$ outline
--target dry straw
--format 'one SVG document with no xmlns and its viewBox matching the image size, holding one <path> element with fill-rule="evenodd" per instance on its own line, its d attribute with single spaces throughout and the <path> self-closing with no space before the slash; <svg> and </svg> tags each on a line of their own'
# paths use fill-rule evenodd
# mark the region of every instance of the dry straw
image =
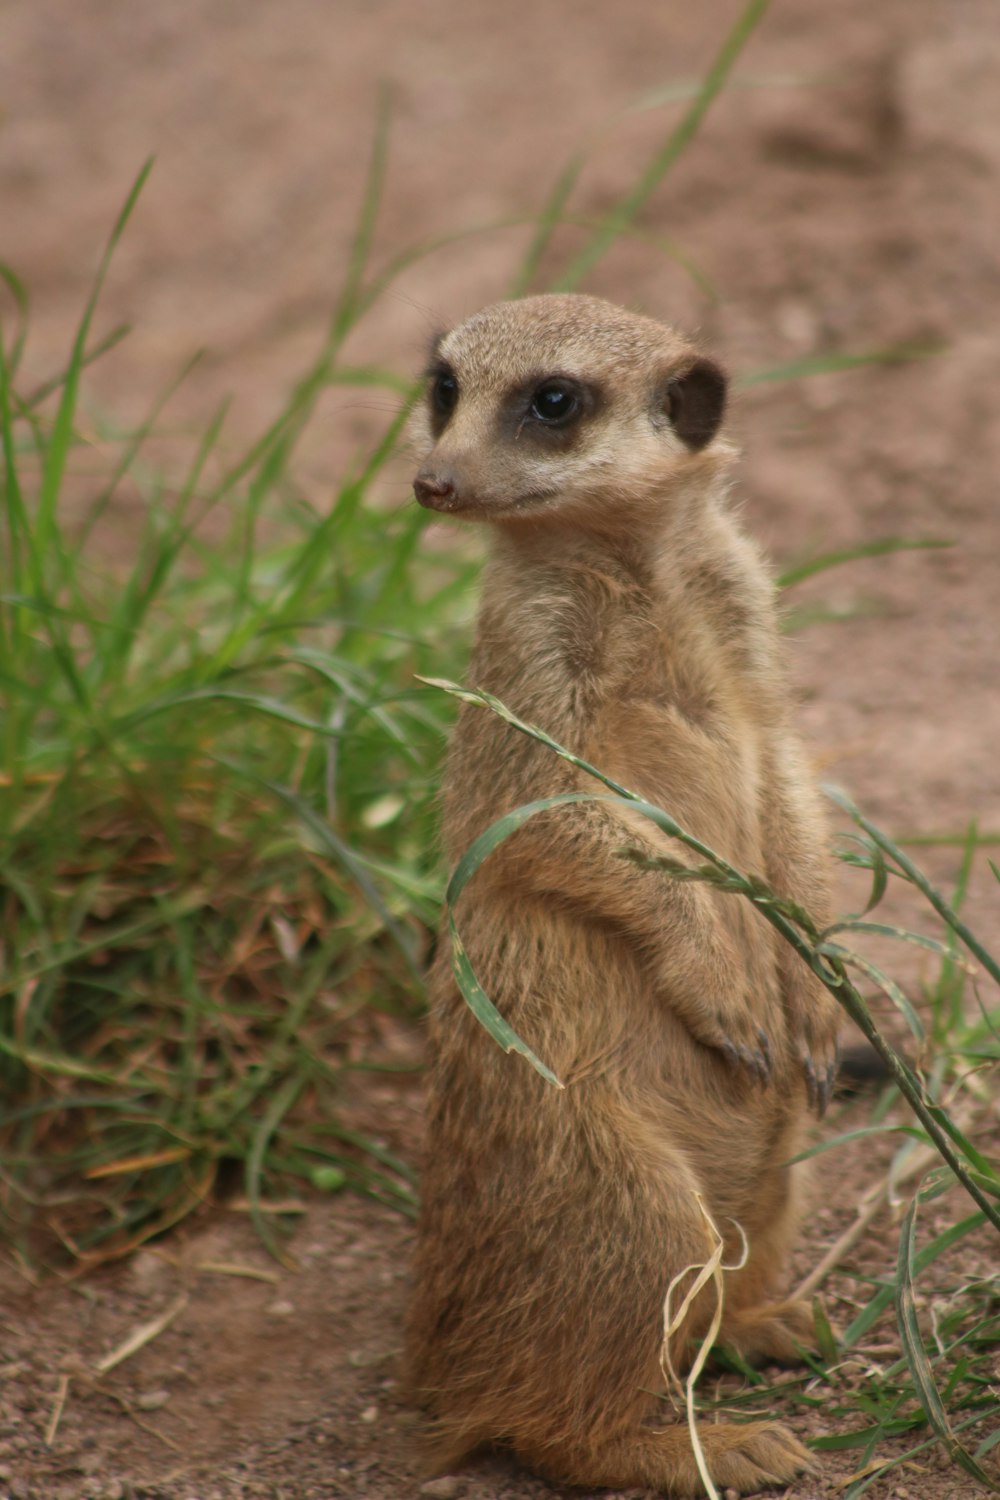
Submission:
<svg viewBox="0 0 1000 1500">
<path fill-rule="evenodd" d="M 700 1476 L 710 1500 L 721 1500 L 708 1470 L 698 1432 L 694 1388 L 719 1333 L 724 1307 L 724 1272 L 744 1268 L 749 1254 L 748 1241 L 742 1228 L 736 1221 L 732 1221 L 741 1238 L 740 1259 L 731 1265 L 723 1264 L 724 1241 L 699 1192 L 694 1197 L 708 1233 L 711 1250 L 705 1263 L 687 1265 L 669 1283 L 663 1305 L 663 1334 L 660 1363 L 668 1394 L 676 1406 L 683 1397 L 690 1438 Z M 682 1382 L 674 1367 L 670 1351 L 671 1341 L 681 1329 L 697 1297 L 710 1284 L 715 1288 L 715 1306 L 711 1323 L 699 1347 L 686 1380 Z M 697 1274 L 675 1311 L 673 1304 L 675 1295 L 684 1281 L 693 1271 Z"/>
</svg>

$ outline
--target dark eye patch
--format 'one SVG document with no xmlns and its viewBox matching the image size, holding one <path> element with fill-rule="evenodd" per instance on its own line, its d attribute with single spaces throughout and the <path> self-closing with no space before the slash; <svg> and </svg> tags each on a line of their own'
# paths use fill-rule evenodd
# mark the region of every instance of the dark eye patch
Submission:
<svg viewBox="0 0 1000 1500">
<path fill-rule="evenodd" d="M 436 434 L 443 430 L 458 404 L 460 390 L 457 377 L 451 367 L 443 361 L 439 361 L 429 367 L 426 373 L 428 403 L 430 407 L 433 427 Z"/>
<path fill-rule="evenodd" d="M 519 383 L 503 402 L 500 420 L 503 433 L 516 441 L 530 439 L 550 445 L 554 443 L 565 446 L 572 442 L 582 422 L 595 413 L 602 401 L 602 394 L 597 386 L 557 373 L 546 374 L 540 373 Z"/>
</svg>

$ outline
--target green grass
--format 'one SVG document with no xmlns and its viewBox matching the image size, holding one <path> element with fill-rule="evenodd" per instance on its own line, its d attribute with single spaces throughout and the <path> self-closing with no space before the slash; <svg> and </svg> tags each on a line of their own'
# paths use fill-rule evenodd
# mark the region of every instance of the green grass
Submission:
<svg viewBox="0 0 1000 1500">
<path fill-rule="evenodd" d="M 5 303 L 0 352 L 3 517 L 0 523 L 0 1214 L 7 1250 L 32 1277 L 50 1263 L 87 1267 L 124 1253 L 235 1186 L 245 1194 L 264 1242 L 284 1254 L 272 1205 L 302 1184 L 317 1192 L 352 1187 L 412 1213 L 416 1191 L 410 1166 L 346 1124 L 341 1104 L 348 1074 L 380 1065 L 378 1013 L 413 1014 L 421 1005 L 421 975 L 447 881 L 436 854 L 434 790 L 452 703 L 417 678 L 461 676 L 477 570 L 466 554 L 425 552 L 424 515 L 402 492 L 392 506 L 373 502 L 374 488 L 398 443 L 412 389 L 406 374 L 344 364 L 344 342 L 399 273 L 455 235 L 374 261 L 388 138 L 388 103 L 382 101 L 352 254 L 317 352 L 257 439 L 234 451 L 223 403 L 167 472 L 148 456 L 167 424 L 174 377 L 145 419 L 123 433 L 106 417 L 84 419 L 90 365 L 120 344 L 127 330 L 95 331 L 101 290 L 149 168 L 140 175 L 114 228 L 63 368 L 39 386 L 23 377 L 32 317 L 28 291 L 12 269 L 0 267 Z M 963 835 L 959 889 L 947 900 L 926 886 L 904 852 L 847 810 L 855 838 L 848 856 L 870 870 L 875 897 L 893 880 L 917 884 L 941 921 L 939 978 L 918 1004 L 871 972 L 916 1031 L 914 1065 L 889 1063 L 918 1116 L 911 1126 L 886 1097 L 864 1128 L 898 1134 L 897 1171 L 925 1139 L 942 1145 L 977 1206 L 957 1204 L 942 1229 L 939 1190 L 951 1175 L 933 1164 L 912 1184 L 897 1257 L 872 1286 L 856 1282 L 857 1313 L 840 1344 L 779 1388 L 751 1375 L 726 1403 L 822 1405 L 841 1432 L 819 1446 L 857 1448 L 856 1494 L 898 1457 L 898 1441 L 942 1442 L 966 1468 L 986 1455 L 997 1407 L 984 1370 L 997 1333 L 995 1285 L 961 1275 L 960 1251 L 995 1213 L 997 1174 L 980 1141 L 984 1093 L 998 1053 L 995 1003 L 971 1004 L 963 951 L 976 942 L 958 916 L 974 859 L 997 835 Z M 567 165 L 539 214 L 513 288 L 574 287 L 628 234 L 698 270 L 682 249 L 649 239 L 638 220 L 722 88 L 766 7 L 751 0 L 702 80 L 673 89 L 682 113 L 618 201 L 595 223 L 570 212 L 587 153 Z M 332 495 L 318 498 L 302 479 L 298 453 L 320 399 L 332 386 L 388 392 L 399 409 Z M 770 908 L 882 1038 L 865 997 L 847 984 L 846 934 L 817 934 L 772 903 Z M 100 555 L 100 527 L 122 485 L 135 495 L 142 531 L 126 565 L 113 567 Z M 743 376 L 744 385 L 914 357 L 926 348 L 825 356 Z M 796 562 L 786 586 L 853 558 L 942 543 L 901 538 Z M 927 1281 L 951 1300 L 932 1328 L 910 1293 Z M 891 1354 L 872 1353 L 873 1335 L 884 1348 L 894 1308 L 898 1330 Z M 728 872 L 736 900 L 762 896 Z M 937 1218 L 932 1234 L 920 1231 L 928 1200 Z M 67 500 L 85 479 L 89 504 Z M 866 1373 L 844 1374 L 856 1353 Z M 471 996 L 490 1021 L 488 996 Z"/>
<path fill-rule="evenodd" d="M 339 352 L 364 300 L 359 285 L 372 231 L 385 139 L 380 129 L 354 257 L 320 351 L 269 428 L 235 460 L 223 438 L 224 408 L 194 440 L 183 472 L 149 479 L 142 466 L 144 446 L 157 433 L 162 404 L 131 433 L 98 449 L 106 468 L 83 515 L 59 503 L 77 464 L 94 465 L 78 423 L 79 401 L 99 287 L 147 172 L 140 177 L 113 232 L 64 370 L 40 392 L 25 393 L 19 379 L 29 299 L 12 272 L 7 274 L 22 324 L 5 343 L 0 379 L 6 530 L 0 574 L 0 655 L 4 706 L 0 760 L 0 900 L 7 943 L 0 1006 L 4 1216 L 24 1263 L 50 1251 L 53 1237 L 84 1263 L 122 1252 L 181 1217 L 213 1191 L 223 1167 L 241 1163 L 254 1213 L 273 1183 L 296 1175 L 328 1186 L 339 1179 L 412 1209 L 411 1170 L 337 1124 L 336 1090 L 368 1030 L 371 1009 L 406 1010 L 419 1003 L 422 965 L 440 894 L 431 800 L 448 710 L 415 685 L 416 672 L 459 654 L 474 567 L 446 556 L 415 569 L 423 518 L 412 502 L 378 511 L 367 495 L 397 442 L 406 402 L 360 467 L 321 509 L 296 480 L 295 454 L 319 396 L 334 381 L 408 383 L 340 367 Z M 142 534 L 125 570 L 107 568 L 92 543 L 94 528 L 123 478 L 140 491 Z M 220 543 L 204 542 L 206 520 L 224 510 L 233 519 Z"/>
</svg>

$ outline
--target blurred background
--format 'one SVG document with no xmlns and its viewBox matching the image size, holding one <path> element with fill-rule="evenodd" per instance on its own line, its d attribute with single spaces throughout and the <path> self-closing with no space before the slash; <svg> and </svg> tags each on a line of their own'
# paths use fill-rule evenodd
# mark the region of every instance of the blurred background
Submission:
<svg viewBox="0 0 1000 1500">
<path fill-rule="evenodd" d="M 207 353 L 170 410 L 175 422 L 194 421 L 221 392 L 234 395 L 227 434 L 252 434 L 269 418 L 319 339 L 344 277 L 374 138 L 380 87 L 389 96 L 389 160 L 374 239 L 376 269 L 407 247 L 462 233 L 403 272 L 350 335 L 349 359 L 417 371 L 428 334 L 508 292 L 532 230 L 519 222 L 539 211 L 574 152 L 589 153 L 567 212 L 593 222 L 638 178 L 684 106 L 674 97 L 703 73 L 741 8 L 731 0 L 698 5 L 459 3 L 454 0 L 287 0 L 282 4 L 172 0 L 171 5 L 33 3 L 5 6 L 0 22 L 0 250 L 33 297 L 28 369 L 42 379 L 60 364 L 112 221 L 145 157 L 156 166 L 115 257 L 96 331 L 128 320 L 133 332 L 88 378 L 88 398 L 132 418 L 198 348 Z M 994 672 L 1000 568 L 996 497 L 1000 191 L 1000 18 L 990 0 L 845 0 L 833 8 L 774 4 L 735 66 L 732 82 L 640 216 L 636 235 L 620 239 L 589 275 L 585 287 L 697 332 L 736 375 L 812 356 L 867 353 L 914 341 L 944 346 L 935 358 L 752 388 L 736 406 L 736 428 L 747 453 L 740 484 L 752 526 L 781 558 L 881 535 L 957 538 L 954 550 L 861 564 L 835 584 L 840 609 L 877 597 L 880 613 L 811 634 L 798 660 L 824 693 L 808 710 L 813 737 L 837 763 L 860 756 L 868 803 L 883 820 L 926 827 L 943 795 L 959 817 L 1000 824 Z M 307 476 L 316 487 L 333 483 L 380 425 L 391 396 L 331 389 L 308 439 Z M 561 228 L 537 285 L 571 253 L 585 231 Z M 406 461 L 381 481 L 386 497 L 406 502 Z"/>
</svg>

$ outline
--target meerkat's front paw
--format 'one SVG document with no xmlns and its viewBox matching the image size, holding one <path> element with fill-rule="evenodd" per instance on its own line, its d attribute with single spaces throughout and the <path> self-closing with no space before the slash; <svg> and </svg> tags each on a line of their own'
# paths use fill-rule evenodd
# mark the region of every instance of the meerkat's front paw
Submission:
<svg viewBox="0 0 1000 1500">
<path fill-rule="evenodd" d="M 734 1072 L 743 1072 L 759 1085 L 766 1086 L 771 1080 L 773 1065 L 769 1036 L 757 1023 L 750 1011 L 748 1000 L 745 1010 L 714 1008 L 705 1004 L 687 1023 L 690 1032 L 698 1042 L 717 1051 Z"/>
<path fill-rule="evenodd" d="M 760 1023 L 760 1009 L 738 954 L 724 942 L 708 941 L 695 954 L 667 952 L 654 979 L 665 1003 L 695 1041 L 717 1052 L 734 1072 L 744 1073 L 754 1082 L 765 1087 L 771 1080 L 773 1068 L 771 1040 Z"/>
</svg>

